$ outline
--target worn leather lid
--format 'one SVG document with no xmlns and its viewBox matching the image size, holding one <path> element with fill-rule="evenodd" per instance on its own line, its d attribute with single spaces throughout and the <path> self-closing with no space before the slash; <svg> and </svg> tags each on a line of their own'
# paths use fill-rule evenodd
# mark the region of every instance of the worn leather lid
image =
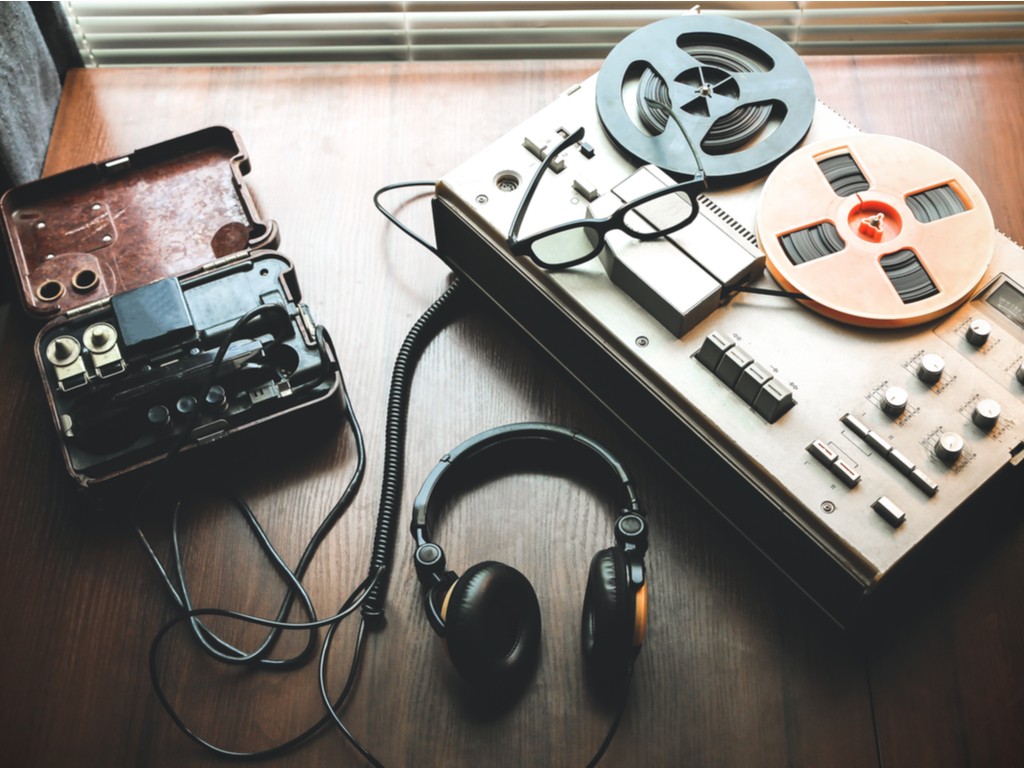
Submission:
<svg viewBox="0 0 1024 768">
<path fill-rule="evenodd" d="M 76 168 L 10 189 L 0 200 L 4 237 L 23 304 L 28 314 L 45 319 L 170 276 L 187 275 L 216 260 L 244 251 L 277 246 L 277 224 L 261 220 L 243 178 L 249 171 L 248 158 L 239 136 L 227 127 L 211 127 L 137 150 L 128 155 Z"/>
</svg>

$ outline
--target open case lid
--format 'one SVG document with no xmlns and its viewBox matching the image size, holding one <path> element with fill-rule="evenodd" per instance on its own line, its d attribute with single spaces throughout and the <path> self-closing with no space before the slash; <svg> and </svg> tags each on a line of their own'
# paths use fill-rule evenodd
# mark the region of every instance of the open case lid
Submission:
<svg viewBox="0 0 1024 768">
<path fill-rule="evenodd" d="M 278 234 L 276 223 L 261 221 L 243 178 L 251 168 L 239 135 L 226 127 L 211 127 L 138 150 L 129 155 L 59 173 L 8 190 L 0 200 L 6 243 L 25 310 L 37 318 L 51 317 L 167 277 L 186 275 L 224 256 L 257 248 L 277 246 Z"/>
</svg>

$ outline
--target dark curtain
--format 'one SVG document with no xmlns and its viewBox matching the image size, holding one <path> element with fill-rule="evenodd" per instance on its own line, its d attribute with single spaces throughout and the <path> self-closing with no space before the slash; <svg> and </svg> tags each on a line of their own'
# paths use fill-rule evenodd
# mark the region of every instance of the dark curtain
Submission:
<svg viewBox="0 0 1024 768">
<path fill-rule="evenodd" d="M 57 2 L 0 2 L 0 194 L 10 187 L 37 178 L 41 172 L 60 95 L 62 79 L 68 68 L 83 65 L 63 12 Z M 8 259 L 4 258 L 5 265 L 0 270 L 0 304 L 11 300 L 11 279 Z"/>
</svg>

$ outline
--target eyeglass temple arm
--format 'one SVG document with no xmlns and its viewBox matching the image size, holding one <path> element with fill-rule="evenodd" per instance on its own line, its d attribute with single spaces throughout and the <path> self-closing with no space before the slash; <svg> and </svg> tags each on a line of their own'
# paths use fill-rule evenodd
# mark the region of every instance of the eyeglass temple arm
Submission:
<svg viewBox="0 0 1024 768">
<path fill-rule="evenodd" d="M 646 98 L 647 103 L 652 106 L 662 109 L 677 126 L 681 132 L 689 148 L 697 166 L 697 174 L 694 176 L 702 181 L 705 179 L 705 173 L 699 152 L 675 111 L 671 106 L 666 104 L 659 100 L 652 98 Z"/>
<path fill-rule="evenodd" d="M 535 192 L 544 173 L 556 156 L 560 154 L 571 145 L 581 140 L 585 133 L 585 128 L 581 127 L 567 137 L 551 151 L 547 153 L 535 172 L 525 192 L 518 205 L 509 230 L 508 239 L 509 243 L 514 244 L 526 210 Z"/>
</svg>

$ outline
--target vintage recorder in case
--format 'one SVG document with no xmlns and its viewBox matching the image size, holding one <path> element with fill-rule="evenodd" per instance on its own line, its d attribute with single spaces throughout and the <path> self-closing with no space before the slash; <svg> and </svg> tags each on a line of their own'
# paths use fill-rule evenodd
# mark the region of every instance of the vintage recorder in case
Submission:
<svg viewBox="0 0 1024 768">
<path fill-rule="evenodd" d="M 277 224 L 261 220 L 243 178 L 250 168 L 239 135 L 224 127 L 212 127 L 135 151 L 129 155 L 73 169 L 11 189 L 0 200 L 7 246 L 25 310 L 32 316 L 47 321 L 35 339 L 35 354 L 68 473 L 83 487 L 98 488 L 141 467 L 299 411 L 339 404 L 340 374 L 331 348 L 303 303 L 293 264 L 277 250 Z"/>
</svg>

